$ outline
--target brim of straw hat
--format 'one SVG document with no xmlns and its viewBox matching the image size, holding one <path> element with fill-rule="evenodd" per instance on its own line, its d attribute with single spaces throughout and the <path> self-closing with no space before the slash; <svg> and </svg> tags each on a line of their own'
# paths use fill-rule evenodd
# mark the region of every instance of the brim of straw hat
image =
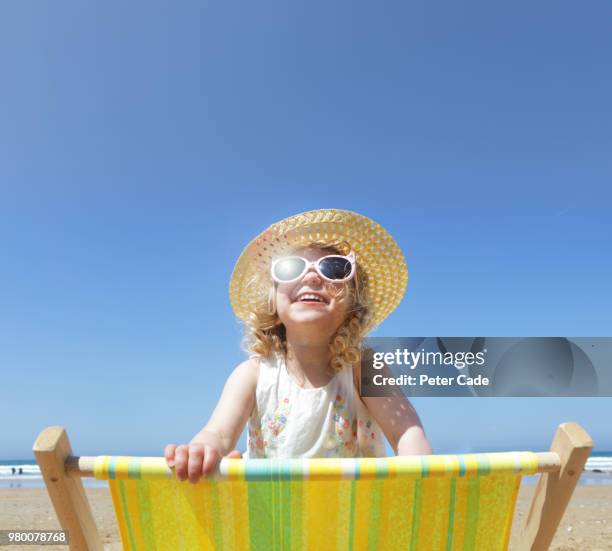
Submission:
<svg viewBox="0 0 612 551">
<path fill-rule="evenodd" d="M 399 304 L 406 290 L 408 277 L 407 265 L 401 249 L 389 233 L 380 225 L 367 217 L 347 210 L 322 209 L 297 214 L 275 223 L 250 242 L 241 254 L 232 273 L 229 292 L 232 308 L 240 319 L 247 320 L 252 312 L 266 310 L 271 282 L 270 267 L 274 259 L 309 243 L 335 244 L 345 242 L 341 253 L 348 254 L 349 250 L 354 251 L 358 263 L 366 275 L 369 299 L 372 307 L 368 324 L 370 329 L 384 320 Z"/>
</svg>

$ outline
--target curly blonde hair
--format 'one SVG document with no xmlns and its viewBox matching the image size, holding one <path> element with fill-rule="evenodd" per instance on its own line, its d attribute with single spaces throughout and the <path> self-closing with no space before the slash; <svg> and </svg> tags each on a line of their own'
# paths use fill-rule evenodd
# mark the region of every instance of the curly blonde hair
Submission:
<svg viewBox="0 0 612 551">
<path fill-rule="evenodd" d="M 363 337 L 367 332 L 371 314 L 371 304 L 369 299 L 367 276 L 357 261 L 355 278 L 341 289 L 337 297 L 350 293 L 350 300 L 346 318 L 330 340 L 331 366 L 335 371 L 340 371 L 347 363 L 354 366 L 360 362 Z M 276 285 L 268 274 L 262 274 L 258 277 L 265 277 L 268 289 L 267 301 L 260 301 L 268 307 L 251 313 L 249 319 L 244 322 L 244 332 L 243 347 L 251 357 L 268 358 L 279 354 L 286 358 L 287 352 L 286 331 L 276 311 Z M 344 240 L 330 243 L 311 242 L 298 248 L 316 248 L 332 254 L 346 254 L 351 247 Z"/>
</svg>

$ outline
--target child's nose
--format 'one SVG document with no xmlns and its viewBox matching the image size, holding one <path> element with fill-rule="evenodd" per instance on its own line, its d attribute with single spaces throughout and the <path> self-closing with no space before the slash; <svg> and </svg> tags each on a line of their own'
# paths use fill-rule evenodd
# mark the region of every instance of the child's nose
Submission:
<svg viewBox="0 0 612 551">
<path fill-rule="evenodd" d="M 315 269 L 314 266 L 310 266 L 308 270 L 304 276 L 303 279 L 304 282 L 319 282 L 322 280 L 321 279 L 318 273 Z"/>
</svg>

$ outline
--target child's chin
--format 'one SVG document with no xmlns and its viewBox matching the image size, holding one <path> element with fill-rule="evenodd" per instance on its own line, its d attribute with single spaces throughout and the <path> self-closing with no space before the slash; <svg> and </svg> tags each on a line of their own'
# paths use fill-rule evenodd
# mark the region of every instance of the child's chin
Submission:
<svg viewBox="0 0 612 551">
<path fill-rule="evenodd" d="M 326 309 L 320 308 L 314 308 L 310 309 L 301 309 L 299 312 L 295 310 L 292 314 L 291 319 L 294 323 L 307 323 L 316 322 L 328 317 L 329 313 Z"/>
</svg>

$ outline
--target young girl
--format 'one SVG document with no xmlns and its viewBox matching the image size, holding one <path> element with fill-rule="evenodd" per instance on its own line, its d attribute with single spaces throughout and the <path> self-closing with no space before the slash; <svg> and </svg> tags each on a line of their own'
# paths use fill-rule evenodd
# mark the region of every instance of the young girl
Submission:
<svg viewBox="0 0 612 551">
<path fill-rule="evenodd" d="M 249 244 L 238 259 L 230 284 L 230 296 L 234 312 L 245 322 L 245 342 L 250 358 L 237 366 L 227 381 L 218 404 L 206 426 L 187 444 L 166 446 L 165 457 L 179 479 L 194 482 L 212 472 L 221 456 L 241 457 L 234 447 L 248 419 L 248 458 L 384 456 L 382 431 L 398 455 L 429 454 L 431 449 L 415 410 L 403 395 L 391 398 L 360 397 L 358 391 L 362 339 L 369 330 L 388 316 L 401 300 L 407 284 L 407 270 L 403 254 L 394 240 L 382 227 L 366 217 L 347 211 L 327 209 L 298 214 L 273 225 Z"/>
</svg>

